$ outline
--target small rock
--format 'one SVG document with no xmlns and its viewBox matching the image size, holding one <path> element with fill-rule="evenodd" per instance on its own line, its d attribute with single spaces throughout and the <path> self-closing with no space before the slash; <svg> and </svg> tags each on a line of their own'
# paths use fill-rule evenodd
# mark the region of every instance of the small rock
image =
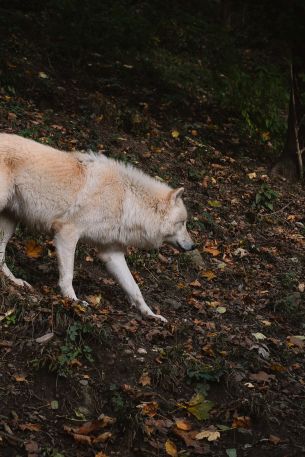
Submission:
<svg viewBox="0 0 305 457">
<path fill-rule="evenodd" d="M 205 268 L 206 266 L 204 261 L 198 249 L 195 249 L 195 250 L 187 252 L 185 254 L 189 259 L 190 260 L 190 264 L 196 269 L 200 270 Z"/>
<path fill-rule="evenodd" d="M 140 354 L 147 354 L 147 350 L 144 348 L 140 348 L 136 351 Z"/>
<path fill-rule="evenodd" d="M 79 381 L 80 384 L 84 386 L 87 386 L 88 385 L 88 381 L 83 379 Z"/>
<path fill-rule="evenodd" d="M 53 332 L 49 332 L 51 333 L 48 333 L 40 337 L 35 340 L 38 343 L 45 343 L 52 339 L 54 337 L 54 333 Z"/>
</svg>

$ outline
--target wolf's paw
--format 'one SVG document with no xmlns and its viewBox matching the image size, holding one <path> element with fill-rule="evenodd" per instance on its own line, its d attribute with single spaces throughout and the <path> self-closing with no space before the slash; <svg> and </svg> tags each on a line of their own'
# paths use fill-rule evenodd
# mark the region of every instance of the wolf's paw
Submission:
<svg viewBox="0 0 305 457">
<path fill-rule="evenodd" d="M 13 281 L 13 283 L 20 287 L 24 287 L 30 289 L 28 290 L 33 290 L 33 287 L 26 281 L 19 278 L 15 278 L 11 280 Z"/>
<path fill-rule="evenodd" d="M 158 315 L 154 313 L 151 314 L 147 314 L 146 317 L 162 321 L 162 322 L 166 323 L 169 321 L 161 315 Z"/>
</svg>

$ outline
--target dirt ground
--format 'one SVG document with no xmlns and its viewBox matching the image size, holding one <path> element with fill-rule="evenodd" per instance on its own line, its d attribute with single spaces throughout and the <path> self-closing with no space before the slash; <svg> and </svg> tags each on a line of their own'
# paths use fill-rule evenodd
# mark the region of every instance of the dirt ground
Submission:
<svg viewBox="0 0 305 457">
<path fill-rule="evenodd" d="M 305 370 L 304 366 L 305 326 L 304 290 L 305 194 L 303 186 L 268 176 L 274 155 L 269 143 L 258 144 L 237 129 L 235 119 L 213 107 L 199 109 L 191 104 L 180 111 L 159 101 L 156 93 L 134 88 L 132 93 L 87 86 L 79 75 L 69 78 L 49 75 L 36 57 L 33 62 L 21 60 L 21 48 L 14 57 L 8 55 L 4 62 L 5 69 L 24 76 L 23 90 L 9 91 L 6 87 L 0 90 L 0 130 L 20 134 L 63 149 L 93 150 L 129 162 L 175 186 L 185 186 L 185 202 L 189 212 L 189 230 L 199 246 L 196 255 L 181 254 L 165 246 L 158 252 L 142 252 L 130 249 L 128 263 L 149 305 L 168 319 L 167 324 L 141 318 L 95 258 L 95 249 L 80 244 L 77 254 L 74 283 L 78 296 L 92 304 L 89 309 L 62 299 L 56 287 L 57 273 L 55 250 L 51 239 L 20 226 L 8 248 L 8 262 L 15 273 L 33 285 L 34 291 L 18 289 L 1 275 L 0 330 L 0 455 L 4 457 L 170 456 L 289 457 L 305 455 Z"/>
</svg>

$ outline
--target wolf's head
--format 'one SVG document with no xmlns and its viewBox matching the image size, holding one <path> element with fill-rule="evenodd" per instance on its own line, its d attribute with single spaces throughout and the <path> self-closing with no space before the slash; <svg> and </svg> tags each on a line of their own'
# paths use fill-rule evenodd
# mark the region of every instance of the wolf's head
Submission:
<svg viewBox="0 0 305 457">
<path fill-rule="evenodd" d="M 187 216 L 187 212 L 181 197 L 184 191 L 184 188 L 178 188 L 170 191 L 169 196 L 169 204 L 167 214 L 164 220 L 162 231 L 164 234 L 163 238 L 163 242 L 167 243 L 184 251 L 189 251 L 195 249 L 196 246 L 190 236 L 187 230 L 186 226 Z"/>
</svg>

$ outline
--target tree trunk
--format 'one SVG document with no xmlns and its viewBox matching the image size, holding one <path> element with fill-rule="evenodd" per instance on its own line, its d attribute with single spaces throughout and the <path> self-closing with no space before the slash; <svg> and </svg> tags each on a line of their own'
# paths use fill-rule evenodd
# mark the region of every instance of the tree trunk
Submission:
<svg viewBox="0 0 305 457">
<path fill-rule="evenodd" d="M 291 86 L 287 129 L 285 145 L 279 160 L 274 166 L 271 173 L 274 174 L 280 174 L 291 180 L 303 179 L 304 175 L 303 155 L 305 144 L 305 49 L 303 40 L 300 40 L 300 36 L 295 36 L 291 43 L 292 51 L 291 78 L 290 78 Z M 299 18 L 303 16 L 305 20 L 304 8 L 301 8 Z"/>
</svg>

